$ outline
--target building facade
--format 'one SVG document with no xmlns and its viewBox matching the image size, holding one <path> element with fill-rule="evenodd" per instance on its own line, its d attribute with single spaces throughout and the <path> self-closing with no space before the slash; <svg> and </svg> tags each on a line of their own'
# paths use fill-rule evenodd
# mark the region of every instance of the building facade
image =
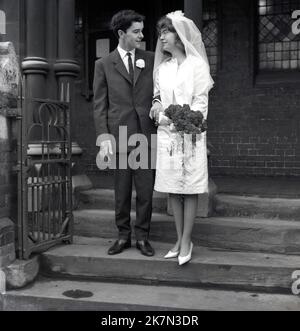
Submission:
<svg viewBox="0 0 300 331">
<path fill-rule="evenodd" d="M 126 3 L 116 0 L 103 4 L 98 1 L 66 0 L 62 1 L 18 0 L 11 1 L 1 0 L 0 6 L 6 23 L 1 25 L 1 40 L 13 41 L 25 75 L 28 77 L 34 96 L 47 97 L 57 97 L 58 83 L 64 80 L 72 81 L 74 106 L 73 113 L 73 132 L 74 140 L 79 142 L 84 152 L 83 165 L 87 173 L 96 174 L 95 158 L 97 151 L 95 144 L 96 139 L 93 127 L 92 100 L 92 85 L 94 61 L 115 48 L 117 43 L 109 28 L 110 17 L 120 9 L 133 8 L 147 16 L 145 32 L 145 49 L 154 50 L 156 43 L 155 22 L 165 13 L 179 9 L 190 13 L 202 30 L 216 84 L 211 94 L 209 114 L 209 139 L 211 146 L 210 172 L 215 175 L 233 175 L 300 176 L 299 121 L 298 108 L 299 92 L 300 34 L 293 33 L 292 26 L 295 21 L 291 15 L 300 8 L 300 1 L 266 0 L 229 1 L 213 0 L 189 0 L 150 1 L 145 4 L 132 0 Z"/>
<path fill-rule="evenodd" d="M 97 181 L 100 174 L 96 166 L 97 145 L 93 119 L 92 90 L 94 63 L 97 58 L 104 56 L 116 47 L 117 42 L 109 27 L 110 19 L 116 11 L 127 8 L 133 8 L 146 16 L 144 49 L 154 51 L 156 43 L 156 22 L 162 15 L 175 10 L 184 10 L 187 16 L 192 17 L 202 31 L 216 85 L 211 93 L 209 111 L 210 174 L 216 176 L 300 176 L 300 115 L 299 111 L 300 89 L 300 41 L 299 20 L 300 0 L 247 0 L 243 1 L 229 0 L 159 0 L 143 2 L 128 0 L 125 7 L 123 0 L 113 0 L 106 3 L 94 0 L 0 0 L 0 42 L 12 42 L 26 83 L 26 92 L 30 97 L 60 99 L 62 85 L 67 84 L 70 89 L 69 96 L 72 108 L 72 140 L 78 143 L 83 153 L 78 163 L 84 173 Z M 0 219 L 15 218 L 17 188 L 14 167 L 17 161 L 16 154 L 17 139 L 14 127 L 1 110 L 0 121 Z M 0 251 L 13 242 L 11 227 L 5 222 L 0 232 Z M 23 114 L 28 120 L 33 114 Z"/>
</svg>

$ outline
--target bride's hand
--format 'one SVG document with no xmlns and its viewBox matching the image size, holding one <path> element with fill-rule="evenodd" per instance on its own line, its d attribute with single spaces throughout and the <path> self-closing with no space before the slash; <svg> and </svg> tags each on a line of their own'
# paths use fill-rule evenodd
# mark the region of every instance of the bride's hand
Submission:
<svg viewBox="0 0 300 331">
<path fill-rule="evenodd" d="M 169 127 L 170 131 L 170 132 L 175 133 L 173 132 L 177 132 L 176 128 L 174 124 L 175 123 L 171 123 Z"/>
<path fill-rule="evenodd" d="M 149 115 L 151 119 L 158 121 L 159 116 L 159 112 L 160 113 L 164 111 L 162 104 L 158 102 L 155 102 L 150 111 L 150 114 Z"/>
</svg>

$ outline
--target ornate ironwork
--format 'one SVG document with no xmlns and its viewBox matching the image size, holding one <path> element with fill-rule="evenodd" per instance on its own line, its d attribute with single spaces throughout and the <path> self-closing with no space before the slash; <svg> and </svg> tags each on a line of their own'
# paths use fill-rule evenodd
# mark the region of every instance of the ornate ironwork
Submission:
<svg viewBox="0 0 300 331">
<path fill-rule="evenodd" d="M 70 119 L 69 87 L 62 85 L 61 101 L 36 99 L 32 100 L 21 98 L 22 102 L 23 117 L 20 125 L 19 164 L 19 237 L 19 257 L 27 260 L 32 253 L 42 251 L 63 242 L 72 242 L 73 215 L 72 210 L 72 186 L 71 171 L 72 167 L 71 154 Z"/>
</svg>

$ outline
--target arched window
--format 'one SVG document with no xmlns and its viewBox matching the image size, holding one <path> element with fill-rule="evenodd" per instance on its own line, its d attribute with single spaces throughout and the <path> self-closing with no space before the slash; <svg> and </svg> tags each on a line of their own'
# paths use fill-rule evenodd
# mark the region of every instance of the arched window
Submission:
<svg viewBox="0 0 300 331">
<path fill-rule="evenodd" d="M 294 21 L 291 14 L 296 10 L 300 9 L 300 0 L 259 0 L 257 5 L 258 15 L 258 70 L 271 72 L 272 71 L 292 71 L 299 70 L 300 66 L 300 34 L 293 34 L 292 27 Z"/>
<path fill-rule="evenodd" d="M 6 34 L 6 16 L 4 11 L 0 10 L 0 34 Z"/>
</svg>

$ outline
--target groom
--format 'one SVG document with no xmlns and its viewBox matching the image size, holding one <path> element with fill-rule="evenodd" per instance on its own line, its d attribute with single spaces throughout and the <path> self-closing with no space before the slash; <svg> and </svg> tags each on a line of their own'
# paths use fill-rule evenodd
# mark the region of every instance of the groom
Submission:
<svg viewBox="0 0 300 331">
<path fill-rule="evenodd" d="M 94 115 L 97 134 L 101 136 L 100 154 L 109 159 L 116 152 L 117 168 L 115 172 L 115 217 L 119 235 L 118 239 L 108 252 L 109 255 L 116 255 L 131 247 L 131 231 L 130 218 L 133 180 L 135 185 L 137 197 L 136 202 L 136 222 L 135 226 L 136 244 L 137 249 L 144 255 L 150 257 L 155 254 L 154 250 L 148 240 L 152 213 L 152 202 L 155 174 L 150 165 L 145 169 L 132 170 L 128 163 L 128 158 L 139 145 L 128 146 L 128 139 L 135 134 L 142 134 L 147 138 L 149 145 L 146 152 L 151 156 L 151 135 L 157 132 L 154 124 L 149 117 L 152 102 L 154 54 L 139 49 L 143 38 L 144 20 L 143 16 L 131 10 L 124 10 L 114 16 L 111 23 L 112 29 L 119 41 L 117 49 L 103 59 L 96 61 L 94 81 Z M 127 141 L 119 140 L 119 131 L 120 127 L 127 129 Z M 116 142 L 116 150 L 114 150 L 109 135 L 113 136 Z M 121 158 L 128 165 L 121 168 L 118 163 Z"/>
</svg>

